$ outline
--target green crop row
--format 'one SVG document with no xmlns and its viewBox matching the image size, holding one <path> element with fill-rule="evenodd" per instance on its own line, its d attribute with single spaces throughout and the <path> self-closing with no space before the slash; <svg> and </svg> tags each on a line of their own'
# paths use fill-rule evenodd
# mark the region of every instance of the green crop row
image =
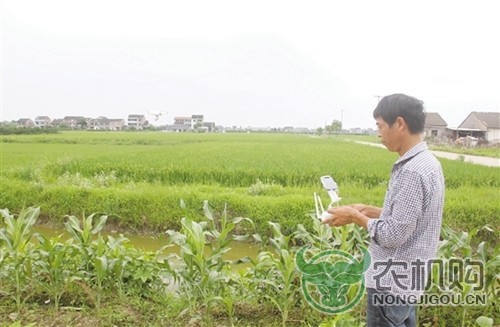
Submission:
<svg viewBox="0 0 500 327">
<path fill-rule="evenodd" d="M 126 187 L 80 187 L 72 185 L 27 185 L 23 182 L 8 180 L 3 182 L 3 188 L 8 191 L 2 193 L 2 207 L 22 208 L 37 203 L 42 209 L 42 218 L 46 221 L 62 225 L 61 217 L 65 215 L 79 215 L 90 212 L 100 212 L 110 215 L 109 221 L 117 227 L 131 230 L 160 232 L 168 228 L 175 228 L 179 226 L 181 218 L 187 216 L 198 218 L 202 215 L 201 204 L 204 200 L 209 200 L 215 208 L 221 208 L 227 205 L 227 209 L 232 215 L 252 218 L 259 232 L 265 233 L 268 228 L 267 221 L 279 221 L 286 231 L 293 230 L 297 224 L 311 225 L 309 214 L 314 208 L 312 195 L 313 189 L 303 188 L 281 188 L 274 185 L 257 183 L 247 188 L 230 188 L 218 186 L 194 185 L 169 186 L 144 184 L 132 184 Z M 448 190 L 445 204 L 444 223 L 456 229 L 466 230 L 487 224 L 499 228 L 500 204 L 497 193 L 486 187 L 479 188 L 462 187 Z M 385 190 L 384 186 L 368 189 L 363 189 L 356 185 L 345 185 L 342 190 L 344 204 L 361 202 L 381 206 Z M 186 204 L 184 208 L 180 206 L 181 202 Z M 499 240 L 489 240 L 495 243 Z"/>
<path fill-rule="evenodd" d="M 252 220 L 231 216 L 225 208 L 220 212 L 213 209 L 206 200 L 201 207 L 204 217 L 194 220 L 189 217 L 181 218 L 178 228 L 166 230 L 168 243 L 153 253 L 133 247 L 123 235 L 117 237 L 100 233 L 110 217 L 93 213 L 85 217 L 66 216 L 64 224 L 68 238 L 42 236 L 33 229 L 40 212 L 40 208 L 26 208 L 16 215 L 6 209 L 0 210 L 0 315 L 0 321 L 13 320 L 29 323 L 36 321 L 39 325 L 64 326 L 77 324 L 53 321 L 70 310 L 84 312 L 78 325 L 125 326 L 183 326 L 192 325 L 215 326 L 225 325 L 236 326 L 365 326 L 366 320 L 363 314 L 365 298 L 362 281 L 363 265 L 366 261 L 367 232 L 355 225 L 331 228 L 316 221 L 309 227 L 299 224 L 286 233 L 280 224 L 269 220 L 268 227 L 271 232 L 267 237 L 254 232 Z M 472 286 L 450 290 L 455 294 L 471 295 L 482 294 L 486 300 L 485 305 L 475 307 L 463 306 L 421 306 L 418 313 L 420 326 L 470 326 L 469 321 L 492 322 L 499 317 L 497 289 L 500 263 L 500 248 L 484 241 L 477 243 L 478 236 L 490 235 L 498 239 L 498 231 L 486 226 L 466 232 L 457 232 L 444 225 L 438 249 L 438 258 L 445 259 L 460 257 L 482 262 L 485 268 L 480 290 L 472 290 Z M 330 302 L 329 294 L 340 295 L 354 305 L 351 311 L 342 311 L 329 315 L 311 304 L 318 301 L 331 308 L 338 307 L 338 302 Z M 325 276 L 323 281 L 338 278 L 344 282 L 347 268 L 350 281 L 340 288 L 337 283 L 325 283 L 306 286 L 316 296 L 308 298 L 301 290 L 308 282 L 304 276 Z M 226 256 L 235 242 L 251 241 L 259 245 L 258 253 L 250 256 L 238 252 L 232 259 Z M 347 267 L 335 255 L 315 263 L 315 253 L 340 253 L 350 253 L 357 262 Z M 450 266 L 446 271 L 449 281 L 464 281 L 463 285 L 475 285 L 479 282 L 471 276 L 463 278 L 461 268 L 457 271 Z M 433 286 L 438 286 L 444 275 L 440 269 L 432 271 Z M 428 288 L 429 293 L 440 294 L 442 290 L 434 288 Z M 236 270 L 231 268 L 242 263 L 247 265 Z M 125 304 L 131 303 L 140 304 L 133 309 Z"/>
<path fill-rule="evenodd" d="M 162 145 L 148 143 L 143 145 L 90 144 L 85 142 L 74 144 L 6 143 L 3 148 L 5 152 L 26 160 L 25 169 L 19 169 L 18 165 L 19 161 L 7 154 L 4 164 L 6 173 L 12 177 L 28 180 L 32 177 L 26 172 L 33 167 L 37 167 L 41 176 L 48 180 L 55 179 L 65 174 L 79 174 L 84 177 L 91 178 L 99 174 L 108 174 L 113 172 L 121 183 L 140 182 L 171 184 L 199 183 L 204 184 L 218 184 L 228 186 L 247 186 L 255 183 L 257 179 L 286 186 L 312 185 L 317 183 L 317 176 L 323 174 L 334 174 L 339 182 L 356 181 L 361 184 L 376 185 L 385 180 L 389 170 L 388 166 L 392 159 L 382 155 L 380 149 L 373 149 L 347 142 L 301 136 L 291 136 L 287 139 L 280 135 L 275 138 L 251 135 L 246 139 L 240 136 L 226 135 L 227 139 L 200 138 L 197 142 L 189 139 L 181 141 L 174 134 L 174 139 Z M 364 156 L 375 158 L 379 157 L 368 170 L 353 167 L 352 163 L 364 160 Z M 32 153 L 32 158 L 22 158 L 22 153 Z M 350 166 L 354 169 L 339 169 Z M 364 152 L 355 148 L 366 148 Z M 165 135 L 160 133 L 157 137 Z"/>
<path fill-rule="evenodd" d="M 302 135 L 270 134 L 205 134 L 65 132 L 53 135 L 2 136 L 0 164 L 0 207 L 15 210 L 28 206 L 40 206 L 45 219 L 51 221 L 68 214 L 80 215 L 85 212 L 102 212 L 110 215 L 116 224 L 129 228 L 159 229 L 177 226 L 184 213 L 179 209 L 179 201 L 184 200 L 191 216 L 200 215 L 199 205 L 205 198 L 221 208 L 225 203 L 234 215 L 250 217 L 263 229 L 267 228 L 266 221 L 278 221 L 288 230 L 304 220 L 308 212 L 313 209 L 312 192 L 321 192 L 319 176 L 332 175 L 339 184 L 343 203 L 363 202 L 381 206 L 392 164 L 398 156 L 383 149 L 366 146 L 340 137 L 314 137 Z M 450 160 L 441 159 L 447 186 L 445 221 L 455 228 L 466 229 L 490 223 L 499 226 L 500 180 L 499 169 Z"/>
<path fill-rule="evenodd" d="M 335 137 L 325 138 L 296 135 L 252 135 L 207 134 L 129 133 L 86 133 L 62 133 L 54 136 L 18 136 L 9 138 L 9 143 L 2 143 L 2 175 L 28 180 L 32 177 L 27 173 L 31 169 L 39 169 L 41 176 L 50 181 L 65 174 L 82 176 L 88 178 L 113 172 L 121 183 L 140 182 L 171 184 L 197 183 L 202 184 L 218 184 L 228 186 L 248 186 L 259 180 L 287 186 L 316 186 L 318 174 L 331 174 L 340 183 L 357 183 L 363 186 L 376 186 L 386 181 L 390 172 L 391 165 L 398 157 L 384 149 L 370 147 Z M 453 188 L 461 186 L 485 186 L 500 187 L 498 168 L 484 167 L 456 161 L 442 160 L 448 188 Z"/>
</svg>

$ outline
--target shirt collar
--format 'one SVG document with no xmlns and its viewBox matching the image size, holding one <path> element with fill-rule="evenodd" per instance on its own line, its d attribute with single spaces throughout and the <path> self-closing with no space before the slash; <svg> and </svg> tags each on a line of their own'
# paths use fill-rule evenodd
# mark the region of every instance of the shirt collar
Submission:
<svg viewBox="0 0 500 327">
<path fill-rule="evenodd" d="M 399 164 L 408 160 L 412 158 L 421 152 L 428 150 L 428 146 L 427 146 L 426 142 L 422 141 L 411 148 L 393 164 L 395 165 Z"/>
</svg>

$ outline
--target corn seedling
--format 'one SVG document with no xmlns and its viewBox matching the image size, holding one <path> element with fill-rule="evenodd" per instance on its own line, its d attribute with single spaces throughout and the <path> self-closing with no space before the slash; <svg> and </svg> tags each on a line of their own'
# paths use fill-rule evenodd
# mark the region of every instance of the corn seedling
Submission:
<svg viewBox="0 0 500 327">
<path fill-rule="evenodd" d="M 56 312 L 59 310 L 60 302 L 61 297 L 67 289 L 68 285 L 72 280 L 73 275 L 72 272 L 74 271 L 73 262 L 69 257 L 69 247 L 65 244 L 59 242 L 58 239 L 49 239 L 41 235 L 37 235 L 39 244 L 36 251 L 37 260 L 35 262 L 38 272 L 37 282 L 49 295 L 53 299 Z"/>
<path fill-rule="evenodd" d="M 35 223 L 41 209 L 32 207 L 22 210 L 17 217 L 9 213 L 8 210 L 2 210 L 1 213 L 4 219 L 4 228 L 0 229 L 0 239 L 7 251 L 3 256 L 2 262 L 6 262 L 8 266 L 7 271 L 14 275 L 14 298 L 17 310 L 20 311 L 23 301 L 22 297 L 28 286 L 32 275 L 33 245 L 30 241 L 34 233 L 32 228 Z"/>
<path fill-rule="evenodd" d="M 295 268 L 294 254 L 290 247 L 290 242 L 294 235 L 284 235 L 281 231 L 281 226 L 277 223 L 269 222 L 273 232 L 273 237 L 268 240 L 272 248 L 272 252 L 266 250 L 259 252 L 256 262 L 254 262 L 254 270 L 252 278 L 256 284 L 255 290 L 262 293 L 263 297 L 272 302 L 281 313 L 282 325 L 286 326 L 291 308 L 295 305 L 299 296 L 298 277 Z M 262 296 L 257 292 L 257 297 Z"/>
<path fill-rule="evenodd" d="M 230 250 L 230 244 L 233 239 L 232 233 L 236 225 L 243 221 L 252 222 L 248 219 L 240 218 L 228 219 L 226 209 L 218 219 L 207 201 L 204 201 L 204 210 L 206 221 L 196 222 L 186 218 L 181 219 L 181 231 L 168 230 L 169 244 L 179 246 L 181 254 L 171 254 L 167 259 L 173 259 L 179 264 L 173 265 L 173 272 L 180 286 L 180 291 L 186 293 L 193 307 L 197 301 L 201 301 L 209 309 L 212 301 L 224 301 L 220 294 L 229 294 L 227 287 L 234 283 L 230 269 L 231 261 L 224 259 L 223 255 Z M 226 299 L 224 304 L 230 316 L 233 309 L 230 301 Z"/>
</svg>

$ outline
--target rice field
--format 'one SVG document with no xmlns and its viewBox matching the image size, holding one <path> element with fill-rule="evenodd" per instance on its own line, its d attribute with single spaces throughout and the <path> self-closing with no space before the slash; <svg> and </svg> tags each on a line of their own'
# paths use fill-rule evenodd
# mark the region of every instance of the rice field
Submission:
<svg viewBox="0 0 500 327">
<path fill-rule="evenodd" d="M 278 221 L 287 229 L 307 219 L 308 212 L 313 209 L 312 193 L 321 191 L 319 176 L 332 175 L 339 185 L 343 203 L 361 202 L 381 205 L 392 164 L 398 156 L 385 150 L 354 143 L 355 137 L 318 137 L 307 135 L 269 134 L 197 134 L 110 132 L 65 132 L 61 134 L 1 136 L 1 192 L 0 207 L 16 210 L 29 206 L 41 206 L 41 218 L 59 224 L 64 215 L 103 212 L 111 216 L 111 221 L 116 225 L 132 229 L 161 230 L 179 226 L 180 219 L 185 213 L 200 217 L 203 200 L 208 200 L 218 209 L 226 204 L 231 214 L 253 218 L 259 228 L 267 228 L 267 221 Z M 440 159 L 444 170 L 447 188 L 445 222 L 456 228 L 465 229 L 487 224 L 499 227 L 500 197 L 499 191 L 500 177 L 499 169 Z M 187 205 L 183 208 L 179 205 L 181 201 Z"/>
<path fill-rule="evenodd" d="M 66 132 L 61 134 L 1 136 L 0 151 L 0 299 L 0 322 L 8 321 L 6 326 L 88 326 L 92 325 L 107 326 L 364 326 L 366 322 L 363 305 L 341 314 L 331 316 L 318 312 L 306 303 L 300 291 L 300 277 L 293 263 L 298 246 L 309 244 L 318 249 L 337 249 L 359 255 L 358 245 L 366 245 L 367 234 L 355 225 L 329 228 L 312 219 L 309 215 L 314 208 L 313 191 L 325 196 L 319 181 L 319 176 L 332 175 L 338 183 L 343 204 L 362 202 L 381 206 L 392 164 L 398 156 L 383 149 L 355 143 L 356 137 L 322 137 L 280 134 L 202 134 Z M 489 305 L 477 306 L 422 306 L 419 311 L 419 323 L 424 326 L 468 326 L 475 320 L 479 325 L 499 320 L 497 301 L 499 257 L 500 169 L 441 159 L 447 184 L 444 223 L 438 258 L 463 257 L 482 261 L 485 266 L 484 292 Z M 128 234 L 141 233 L 162 234 L 168 245 L 179 250 L 166 256 L 162 249 L 145 251 L 131 245 L 130 240 L 118 233 L 101 233 L 105 228 L 126 230 Z M 252 241 L 258 252 L 253 258 L 239 252 L 230 261 L 226 256 L 234 241 Z M 33 227 L 39 222 L 65 228 L 68 238 L 39 236 Z M 245 268 L 237 271 L 230 268 L 243 263 Z"/>
</svg>

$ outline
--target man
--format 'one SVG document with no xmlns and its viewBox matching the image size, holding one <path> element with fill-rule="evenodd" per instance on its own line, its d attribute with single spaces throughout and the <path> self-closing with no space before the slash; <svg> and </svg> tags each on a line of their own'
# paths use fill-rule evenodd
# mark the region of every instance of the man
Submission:
<svg viewBox="0 0 500 327">
<path fill-rule="evenodd" d="M 428 273 L 427 263 L 435 257 L 440 233 L 444 199 L 444 180 L 440 163 L 429 151 L 423 137 L 425 114 L 422 101 L 403 94 L 392 94 L 381 99 L 373 113 L 378 129 L 379 137 L 388 150 L 399 154 L 399 159 L 394 163 L 383 206 L 379 208 L 370 205 L 358 204 L 328 209 L 332 216 L 323 222 L 334 227 L 354 223 L 367 229 L 370 236 L 369 252 L 371 257 L 371 264 L 364 276 L 368 296 L 367 313 L 367 326 L 416 326 L 415 304 L 425 287 Z"/>
</svg>

